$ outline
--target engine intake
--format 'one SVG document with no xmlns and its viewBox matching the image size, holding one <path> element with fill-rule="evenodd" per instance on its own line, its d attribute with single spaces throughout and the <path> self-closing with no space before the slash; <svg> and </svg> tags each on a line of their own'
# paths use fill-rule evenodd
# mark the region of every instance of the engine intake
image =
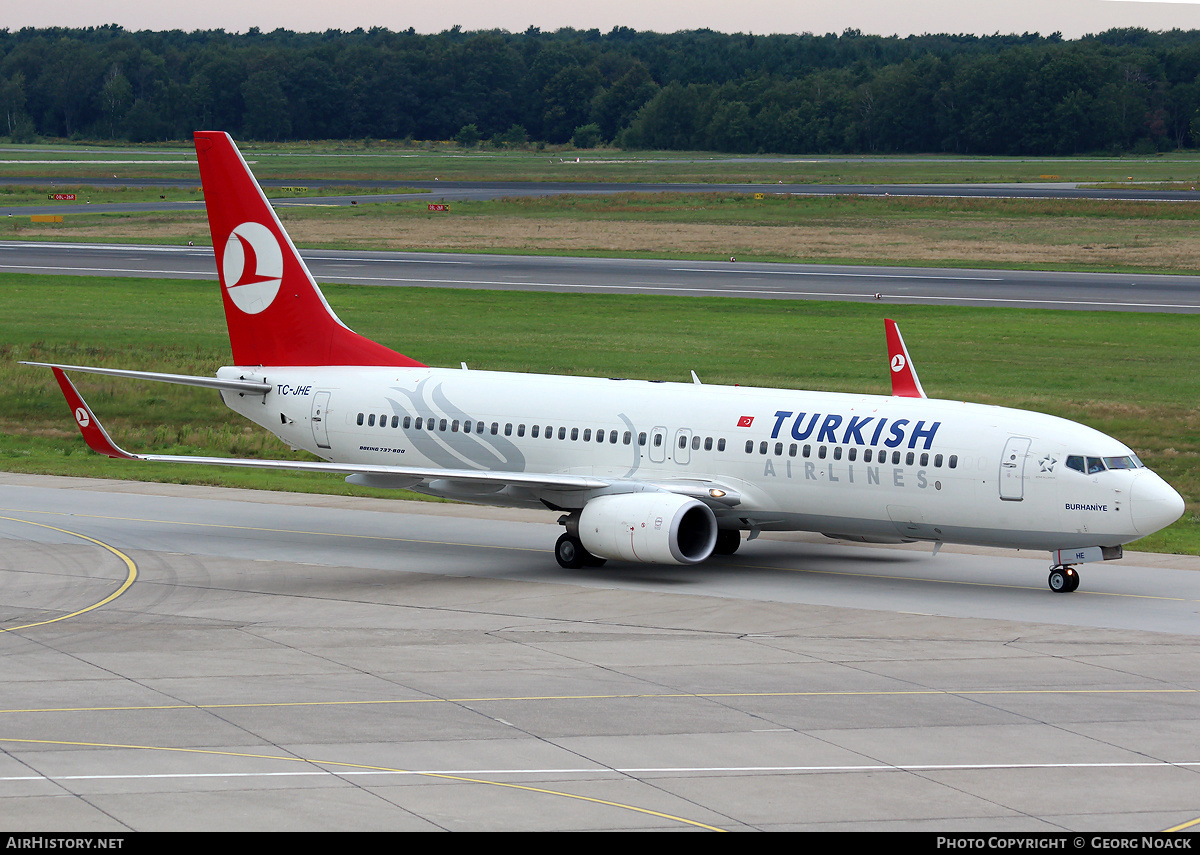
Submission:
<svg viewBox="0 0 1200 855">
<path fill-rule="evenodd" d="M 587 552 L 599 557 L 646 563 L 693 564 L 706 560 L 713 552 L 717 537 L 716 517 L 710 508 L 697 500 L 677 494 L 661 492 L 644 492 L 601 496 L 588 501 L 580 513 L 578 535 Z"/>
</svg>

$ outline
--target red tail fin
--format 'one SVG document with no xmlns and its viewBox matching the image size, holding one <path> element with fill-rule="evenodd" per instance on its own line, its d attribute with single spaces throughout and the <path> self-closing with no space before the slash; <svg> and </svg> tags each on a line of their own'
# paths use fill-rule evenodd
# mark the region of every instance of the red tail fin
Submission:
<svg viewBox="0 0 1200 855">
<path fill-rule="evenodd" d="M 200 131 L 194 137 L 235 365 L 326 365 L 421 366 L 415 361 L 353 332 L 338 319 L 326 301 L 229 135 L 223 132 Z"/>
<path fill-rule="evenodd" d="M 927 398 L 897 326 L 893 320 L 885 318 L 885 328 L 889 353 L 889 364 L 892 381 L 892 395 L 902 397 Z"/>
</svg>

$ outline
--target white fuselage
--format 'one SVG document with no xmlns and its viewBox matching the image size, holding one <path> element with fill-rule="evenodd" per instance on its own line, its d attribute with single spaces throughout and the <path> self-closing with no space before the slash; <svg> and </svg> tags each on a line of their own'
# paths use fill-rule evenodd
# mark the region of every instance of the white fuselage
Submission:
<svg viewBox="0 0 1200 855">
<path fill-rule="evenodd" d="M 273 390 L 260 396 L 223 391 L 225 403 L 293 446 L 340 463 L 596 476 L 620 482 L 697 482 L 736 491 L 741 501 L 731 507 L 713 506 L 721 528 L 804 530 L 883 541 L 911 539 L 1052 550 L 1121 545 L 1162 527 L 1178 516 L 1178 494 L 1142 465 L 1091 472 L 1068 468 L 1067 460 L 1137 460 L 1127 446 L 1095 430 L 1057 417 L 1005 408 L 941 400 L 428 368 L 222 368 L 218 376 L 265 380 Z M 429 484 L 424 491 L 484 503 L 578 509 L 588 494 L 517 486 L 494 488 L 450 482 Z"/>
</svg>

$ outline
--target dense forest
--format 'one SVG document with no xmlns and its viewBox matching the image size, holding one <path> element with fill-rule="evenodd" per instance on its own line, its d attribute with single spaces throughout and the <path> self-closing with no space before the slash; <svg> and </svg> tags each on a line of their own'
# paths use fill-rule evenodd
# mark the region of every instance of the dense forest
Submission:
<svg viewBox="0 0 1200 855">
<path fill-rule="evenodd" d="M 464 145 L 607 144 L 629 148 L 794 153 L 945 152 L 1012 155 L 1140 152 L 1200 146 L 1200 32 L 1114 30 L 1070 41 L 1055 35 L 876 37 L 849 30 L 839 35 L 728 35 L 705 30 L 663 34 L 633 31 L 467 32 L 457 28 L 435 35 L 379 30 L 325 33 L 129 32 L 115 25 L 100 28 L 0 30 L 0 135 L 19 142 L 45 137 L 142 142 L 189 138 L 193 128 L 225 129 L 238 138 L 261 140 L 373 138 L 458 141 Z"/>
</svg>

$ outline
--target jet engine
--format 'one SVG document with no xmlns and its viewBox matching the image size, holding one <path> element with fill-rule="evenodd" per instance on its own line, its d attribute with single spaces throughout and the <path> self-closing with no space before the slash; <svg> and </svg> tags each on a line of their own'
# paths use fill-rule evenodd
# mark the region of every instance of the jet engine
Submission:
<svg viewBox="0 0 1200 855">
<path fill-rule="evenodd" d="M 712 554 L 717 540 L 717 521 L 711 509 L 697 500 L 673 493 L 659 492 L 640 492 L 600 496 L 588 501 L 580 513 L 578 525 L 578 537 L 587 551 L 597 557 L 649 563 L 694 564 L 705 560 Z"/>
</svg>

